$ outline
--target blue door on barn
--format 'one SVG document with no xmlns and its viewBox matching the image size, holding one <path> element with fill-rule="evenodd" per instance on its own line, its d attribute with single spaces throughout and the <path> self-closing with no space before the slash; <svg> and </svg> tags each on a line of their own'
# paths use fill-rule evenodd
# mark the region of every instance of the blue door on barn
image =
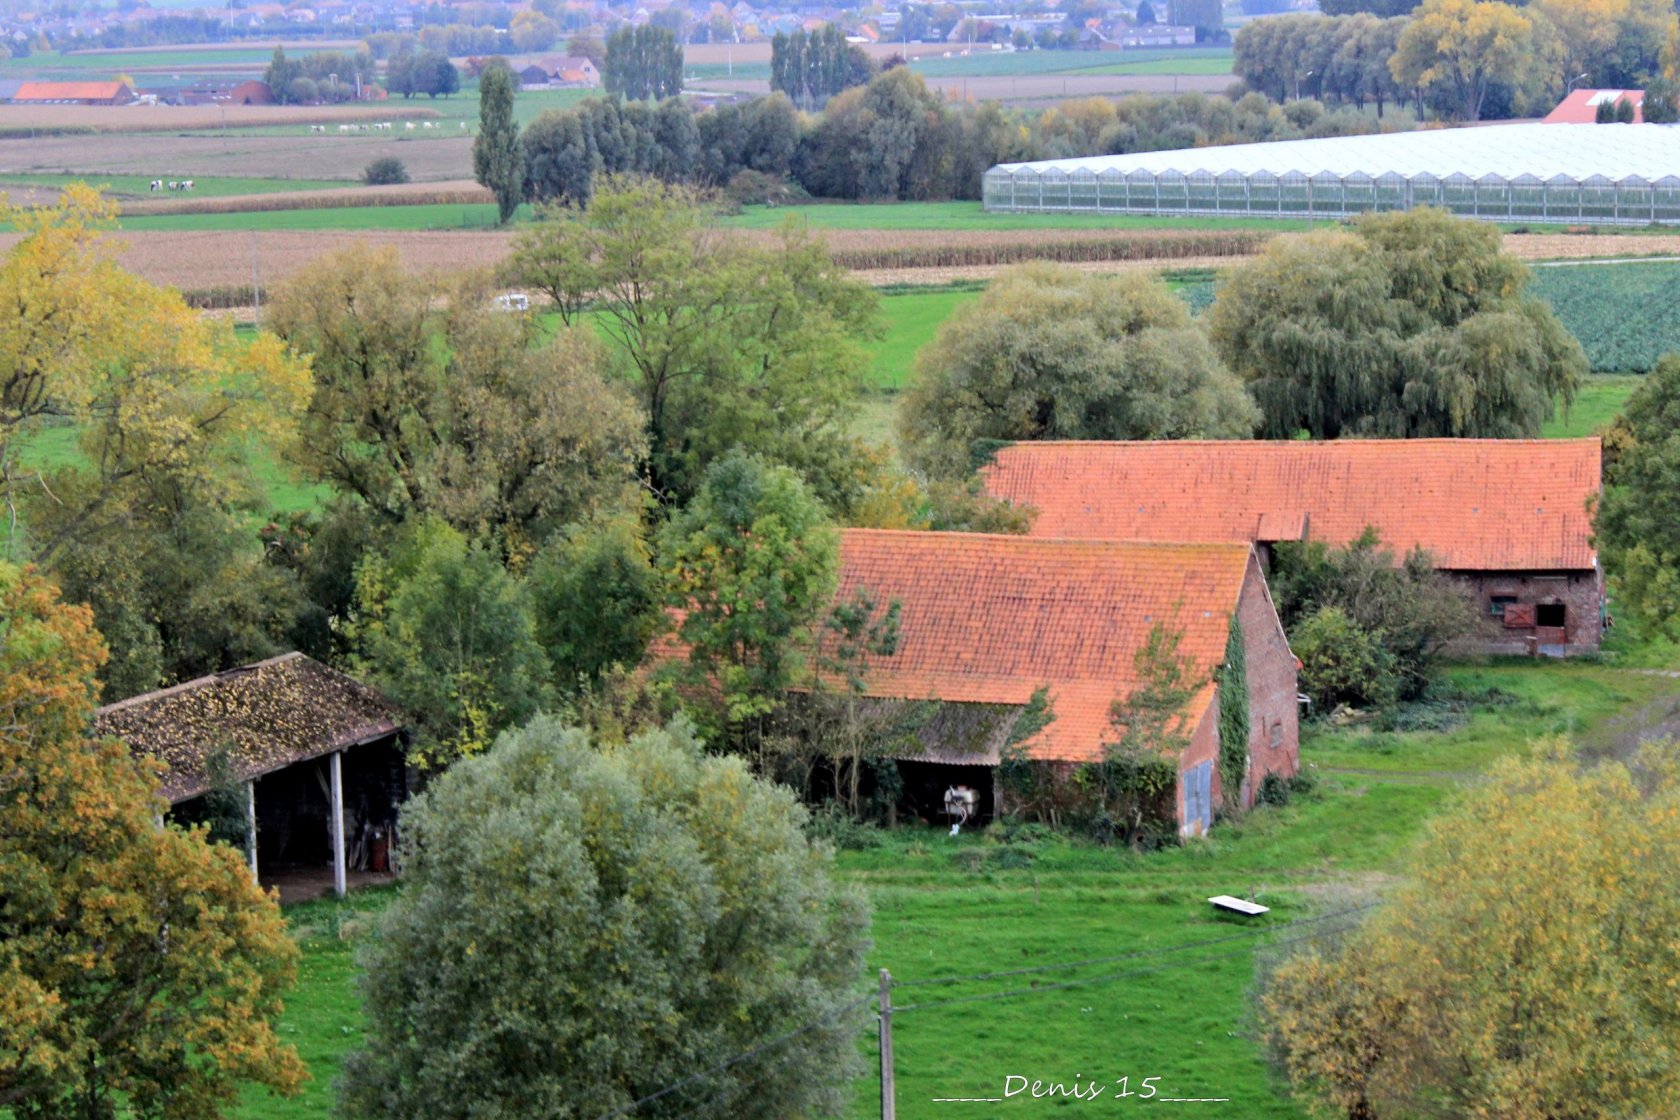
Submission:
<svg viewBox="0 0 1680 1120">
<path fill-rule="evenodd" d="M 1181 781 L 1183 791 L 1184 811 L 1182 832 L 1186 835 L 1206 834 L 1211 828 L 1212 817 L 1211 780 L 1213 762 L 1209 760 L 1203 762 L 1182 774 Z"/>
</svg>

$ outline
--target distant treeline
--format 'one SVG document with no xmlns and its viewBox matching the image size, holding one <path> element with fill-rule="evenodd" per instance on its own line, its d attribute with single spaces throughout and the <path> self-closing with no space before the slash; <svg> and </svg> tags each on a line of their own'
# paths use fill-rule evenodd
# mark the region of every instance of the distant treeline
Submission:
<svg viewBox="0 0 1680 1120">
<path fill-rule="evenodd" d="M 979 198 L 982 173 L 995 163 L 1375 132 L 1384 123 L 1350 109 L 1329 110 L 1313 99 L 1278 105 L 1257 94 L 1233 98 L 1199 93 L 1074 100 L 1040 113 L 1007 109 L 994 102 L 949 104 L 907 68 L 895 67 L 831 98 L 821 114 L 801 114 L 783 94 L 696 111 L 678 98 L 656 104 L 592 98 L 573 109 L 545 112 L 524 131 L 528 197 L 535 202 L 587 203 L 596 174 L 633 172 L 669 180 L 725 187 L 744 172 L 785 182 L 789 189 L 823 198 L 925 200 Z M 1386 127 L 1405 127 L 1391 118 Z"/>
</svg>

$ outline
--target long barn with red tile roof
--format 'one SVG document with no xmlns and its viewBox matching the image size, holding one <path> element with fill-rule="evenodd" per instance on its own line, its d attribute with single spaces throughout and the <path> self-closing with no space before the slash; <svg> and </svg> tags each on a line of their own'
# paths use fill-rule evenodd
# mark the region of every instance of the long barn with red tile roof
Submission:
<svg viewBox="0 0 1680 1120">
<path fill-rule="evenodd" d="M 1271 544 L 1308 538 L 1346 546 L 1371 527 L 1398 554 L 1419 547 L 1429 552 L 1438 568 L 1466 579 L 1500 629 L 1489 649 L 1517 653 L 1534 646 L 1557 654 L 1597 649 L 1602 631 L 1602 580 L 1591 538 L 1591 510 L 1601 485 L 1601 442 L 1590 440 L 1456 440 L 1044 442 L 1007 445 L 981 473 L 990 495 L 1036 510 L 1031 536 L 1157 541 L 1218 540 Z"/>
<path fill-rule="evenodd" d="M 1205 832 L 1221 793 L 1218 772 L 1220 704 L 1238 701 L 1249 706 L 1248 768 L 1238 798 L 1250 805 L 1265 773 L 1294 774 L 1298 763 L 1296 664 L 1274 610 L 1254 548 L 1246 542 L 1191 544 L 1038 539 L 986 534 L 848 530 L 842 536 L 838 602 L 864 591 L 876 602 L 900 604 L 898 646 L 890 656 L 871 658 L 862 677 L 864 694 L 880 701 L 934 701 L 938 716 L 922 721 L 916 734 L 921 749 L 904 760 L 909 785 L 919 763 L 935 786 L 954 773 L 990 773 L 1004 745 L 1028 730 L 1017 725 L 1038 690 L 1047 689 L 1051 721 L 1019 741 L 1030 759 L 1070 765 L 1098 761 L 1114 736 L 1110 710 L 1138 687 L 1137 655 L 1158 625 L 1176 633 L 1196 688 L 1183 714 L 1190 740 L 1179 761 L 1178 824 L 1185 833 Z M 1248 695 L 1221 697 L 1215 673 L 1224 660 L 1233 618 L 1240 620 Z"/>
</svg>

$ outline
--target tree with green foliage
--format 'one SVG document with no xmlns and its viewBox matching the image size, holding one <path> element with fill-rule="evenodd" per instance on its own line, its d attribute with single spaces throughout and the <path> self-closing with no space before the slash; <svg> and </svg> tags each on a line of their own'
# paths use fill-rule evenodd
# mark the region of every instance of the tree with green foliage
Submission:
<svg viewBox="0 0 1680 1120">
<path fill-rule="evenodd" d="M 1680 855 L 1680 771 L 1672 744 L 1646 749 L 1631 767 L 1615 761 L 1586 770 L 1555 740 L 1532 757 L 1503 759 L 1432 823 L 1410 869 L 1366 923 L 1327 948 L 1312 948 L 1277 968 L 1261 995 L 1262 1022 L 1272 1052 L 1303 1096 L 1326 1111 L 1364 1120 L 1394 1116 L 1574 1117 L 1601 1120 L 1661 1115 L 1680 1092 L 1680 1020 L 1672 993 L 1680 965 L 1680 900 L 1671 883 Z"/>
<path fill-rule="evenodd" d="M 537 547 L 563 525 L 627 506 L 637 489 L 636 468 L 644 456 L 643 418 L 626 390 L 605 376 L 602 344 L 586 325 L 571 327 L 540 343 L 541 322 L 534 317 L 495 309 L 486 278 L 468 275 L 446 286 L 406 271 L 394 250 L 354 246 L 314 261 L 276 294 L 267 312 L 270 326 L 300 352 L 311 354 L 317 384 L 292 455 L 309 476 L 359 500 L 391 525 L 424 515 L 439 516 L 470 536 L 494 539 L 510 557 Z"/>
<path fill-rule="evenodd" d="M 682 614 L 676 633 L 688 653 L 673 673 L 690 691 L 714 733 L 736 728 L 772 712 L 801 674 L 817 621 L 829 604 L 837 581 L 839 539 L 820 501 L 794 471 L 735 449 L 709 466 L 697 495 L 661 529 L 658 552 L 668 606 Z"/>
<path fill-rule="evenodd" d="M 1434 678 L 1441 655 L 1455 643 L 1475 636 L 1482 623 L 1465 585 L 1438 571 L 1428 553 L 1416 548 L 1401 558 L 1383 546 L 1375 531 L 1370 529 L 1345 548 L 1332 548 L 1321 541 L 1282 542 L 1274 546 L 1270 586 L 1281 621 L 1303 663 L 1303 685 L 1322 711 L 1342 701 L 1382 706 L 1396 699 L 1411 700 L 1421 696 Z M 1299 634 L 1307 634 L 1308 648 L 1295 645 Z"/>
<path fill-rule="evenodd" d="M 1135 687 L 1112 704 L 1110 715 L 1112 738 L 1105 742 L 1103 760 L 1083 768 L 1080 776 L 1095 795 L 1100 830 L 1113 829 L 1130 844 L 1141 844 L 1150 833 L 1173 827 L 1177 819 L 1176 804 L 1180 761 L 1195 731 L 1187 717 L 1187 706 L 1203 684 L 1190 658 L 1181 653 L 1182 633 L 1156 621 L 1134 656 Z"/>
<path fill-rule="evenodd" d="M 694 493 L 708 465 L 737 445 L 800 470 L 833 508 L 847 503 L 861 449 L 846 428 L 864 389 L 866 362 L 859 340 L 874 330 L 877 301 L 872 292 L 835 264 L 821 241 L 787 227 L 768 248 L 716 235 L 716 215 L 694 192 L 653 180 L 607 180 L 586 211 L 548 210 L 543 221 L 516 233 L 508 276 L 551 297 L 564 320 L 601 333 L 623 384 L 633 389 L 647 420 L 648 475 L 657 498 L 676 505 Z"/>
<path fill-rule="evenodd" d="M 263 80 L 268 86 L 276 101 L 281 104 L 288 104 L 291 100 L 290 89 L 296 80 L 305 76 L 303 66 L 300 62 L 288 59 L 282 46 L 277 44 L 271 60 L 264 72 Z"/>
<path fill-rule="evenodd" d="M 1240 382 L 1224 367 L 1180 300 L 1157 280 L 1138 276 L 1110 277 L 1084 273 L 1067 266 L 1041 263 L 1015 267 L 998 276 L 978 299 L 956 310 L 917 358 L 917 374 L 902 406 L 899 437 L 908 463 L 932 475 L 957 478 L 973 471 L 975 447 L 1006 441 L 1052 439 L 1248 438 L 1260 417 Z"/>
<path fill-rule="evenodd" d="M 415 720 L 418 734 L 408 756 L 423 768 L 437 768 L 486 749 L 501 730 L 527 720 L 543 707 L 548 697 L 548 666 L 537 638 L 526 592 L 491 553 L 441 522 L 427 519 L 411 526 L 388 555 L 368 554 L 357 568 L 357 668 Z"/>
<path fill-rule="evenodd" d="M 395 185 L 409 183 L 410 177 L 402 161 L 394 157 L 382 157 L 369 162 L 363 173 L 363 184 L 368 185 Z"/>
<path fill-rule="evenodd" d="M 607 38 L 601 71 L 605 90 L 629 100 L 659 100 L 680 95 L 683 85 L 683 50 L 670 29 L 649 25 L 621 27 Z"/>
<path fill-rule="evenodd" d="M 1364 436 L 1387 437 L 1535 438 L 1559 401 L 1567 405 L 1588 369 L 1584 351 L 1543 302 L 1526 292 L 1528 270 L 1502 249 L 1498 228 L 1427 208 L 1400 213 L 1360 215 L 1349 230 L 1324 231 L 1273 241 L 1255 262 L 1230 270 L 1207 317 L 1209 335 L 1228 366 L 1246 382 L 1261 411 L 1263 438 Z"/>
<path fill-rule="evenodd" d="M 1302 693 L 1310 698 L 1315 713 L 1328 714 L 1343 706 L 1381 710 L 1392 705 L 1396 698 L 1397 679 L 1394 656 L 1384 647 L 1381 637 L 1355 622 L 1341 606 L 1323 606 L 1301 619 L 1289 633 L 1290 647 L 1300 661 L 1299 683 Z"/>
<path fill-rule="evenodd" d="M 404 890 L 386 909 L 361 955 L 367 1042 L 348 1058 L 340 1093 L 345 1116 L 366 1120 L 424 1115 L 445 1120 L 594 1115 L 611 1112 L 710 1068 L 714 1071 L 660 1099 L 647 1114 L 776 1119 L 837 1114 L 851 1097 L 868 914 L 862 896 L 833 882 L 831 853 L 804 835 L 805 813 L 789 790 L 753 777 L 741 759 L 707 756 L 685 726 L 643 733 L 624 743 L 592 742 L 588 733 L 545 718 L 504 736 L 487 755 L 458 764 L 405 810 Z M 777 1039 L 783 1040 L 725 1068 L 714 1067 Z"/>
<path fill-rule="evenodd" d="M 237 1103 L 245 1086 L 262 1085 L 290 1095 L 307 1076 L 297 1054 L 275 1034 L 281 996 L 293 983 L 297 951 L 275 901 L 258 887 L 235 849 L 206 841 L 205 833 L 160 824 L 157 776 L 120 743 L 88 739 L 104 649 L 87 608 L 67 604 L 39 573 L 0 561 L 0 946 L 0 1111 L 19 1118 L 106 1120 L 114 1116 L 214 1120 Z"/>
<path fill-rule="evenodd" d="M 639 664 L 651 638 L 664 620 L 660 588 L 640 520 L 630 515 L 567 526 L 535 556 L 527 578 L 538 642 L 547 653 L 557 687 L 567 693 L 598 682 L 614 667 L 632 668 Z"/>
<path fill-rule="evenodd" d="M 1616 610 L 1655 632 L 1671 637 L 1680 637 L 1680 525 L 1673 513 L 1680 505 L 1680 355 L 1665 355 L 1632 393 L 1605 436 L 1605 487 L 1595 514 L 1595 541 L 1612 585 Z"/>
<path fill-rule="evenodd" d="M 473 146 L 474 178 L 495 195 L 500 223 L 505 225 L 512 217 L 523 198 L 526 173 L 524 153 L 513 111 L 514 96 L 509 69 L 489 68 L 480 77 L 480 124 Z"/>
<path fill-rule="evenodd" d="M 771 90 L 785 94 L 795 104 L 808 111 L 819 108 L 831 97 L 845 89 L 866 84 L 875 72 L 874 62 L 862 48 L 848 43 L 843 30 L 836 24 L 830 23 L 814 32 L 798 29 L 790 33 L 777 32 L 772 41 L 771 68 Z"/>
</svg>

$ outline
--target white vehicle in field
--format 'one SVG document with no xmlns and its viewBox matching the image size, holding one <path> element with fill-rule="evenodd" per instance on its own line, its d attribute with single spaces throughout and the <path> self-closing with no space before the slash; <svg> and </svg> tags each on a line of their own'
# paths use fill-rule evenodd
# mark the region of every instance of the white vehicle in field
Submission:
<svg viewBox="0 0 1680 1120">
<path fill-rule="evenodd" d="M 521 292 L 510 292 L 496 296 L 493 301 L 493 306 L 497 311 L 514 312 L 526 312 L 530 310 L 530 301 L 528 296 Z"/>
</svg>

